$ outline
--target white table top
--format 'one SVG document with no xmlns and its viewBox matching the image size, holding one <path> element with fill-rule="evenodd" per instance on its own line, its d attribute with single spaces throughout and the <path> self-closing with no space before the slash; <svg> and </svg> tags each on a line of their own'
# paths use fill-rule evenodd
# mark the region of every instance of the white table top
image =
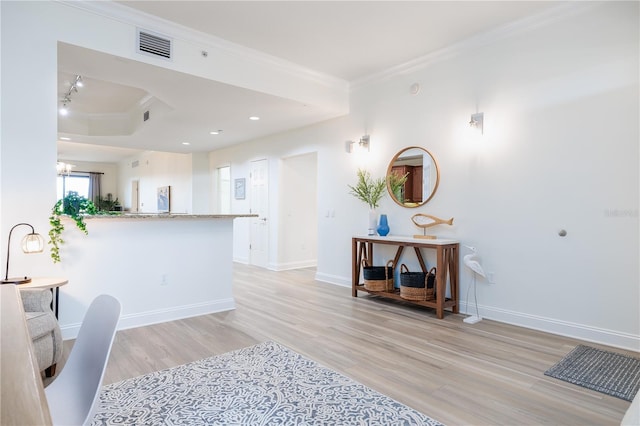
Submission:
<svg viewBox="0 0 640 426">
<path fill-rule="evenodd" d="M 356 238 L 377 241 L 415 243 L 429 244 L 436 245 L 440 245 L 459 244 L 459 241 L 451 239 L 431 239 L 415 238 L 410 236 L 394 235 L 381 236 L 375 235 L 358 235 L 353 237 Z"/>
<path fill-rule="evenodd" d="M 17 285 L 19 289 L 23 289 L 30 288 L 30 289 L 37 288 L 42 288 L 42 289 L 59 287 L 67 284 L 69 279 L 58 277 L 32 277 L 31 282 Z"/>
</svg>

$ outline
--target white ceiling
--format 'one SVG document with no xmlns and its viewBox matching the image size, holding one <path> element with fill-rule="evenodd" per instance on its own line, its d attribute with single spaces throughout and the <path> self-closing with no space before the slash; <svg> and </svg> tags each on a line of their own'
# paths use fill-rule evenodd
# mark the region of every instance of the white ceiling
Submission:
<svg viewBox="0 0 640 426">
<path fill-rule="evenodd" d="M 317 72 L 353 82 L 459 42 L 476 35 L 556 6 L 559 2 L 527 1 L 282 1 L 118 1 L 117 3 L 285 60 Z M 155 99 L 161 102 L 162 119 L 134 130 L 130 136 L 87 135 L 86 127 L 69 127 L 60 122 L 61 136 L 70 136 L 73 142 L 149 150 L 181 152 L 201 152 L 329 119 L 330 114 L 294 101 L 231 86 L 126 59 L 120 58 L 73 46 L 59 44 L 59 94 L 63 97 L 75 75 L 80 73 L 86 80 L 86 87 L 73 94 L 71 106 L 86 119 L 100 114 L 110 119 L 121 119 L 126 112 L 136 111 L 140 104 Z M 88 146 L 74 154 L 73 143 L 66 143 L 64 158 L 71 160 L 102 161 L 105 149 L 93 157 Z M 247 116 L 269 111 L 259 122 L 248 122 Z M 214 137 L 208 131 L 222 129 L 223 133 Z"/>
</svg>

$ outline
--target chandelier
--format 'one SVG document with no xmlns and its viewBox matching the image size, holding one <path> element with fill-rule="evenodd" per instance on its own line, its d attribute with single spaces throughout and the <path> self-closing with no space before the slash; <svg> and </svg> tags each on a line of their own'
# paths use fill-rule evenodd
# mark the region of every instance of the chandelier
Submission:
<svg viewBox="0 0 640 426">
<path fill-rule="evenodd" d="M 69 176 L 72 170 L 75 165 L 70 164 L 58 161 L 56 165 L 57 174 L 60 175 L 65 175 Z"/>
</svg>

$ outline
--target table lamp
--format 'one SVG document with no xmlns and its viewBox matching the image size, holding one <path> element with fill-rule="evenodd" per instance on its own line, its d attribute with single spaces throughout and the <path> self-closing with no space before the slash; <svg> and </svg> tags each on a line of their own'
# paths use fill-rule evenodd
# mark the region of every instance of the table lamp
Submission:
<svg viewBox="0 0 640 426">
<path fill-rule="evenodd" d="M 29 254 L 42 252 L 44 248 L 44 241 L 41 235 L 36 233 L 32 225 L 25 223 L 20 223 L 13 226 L 9 232 L 7 248 L 7 255 L 5 279 L 0 282 L 3 284 L 23 284 L 31 281 L 30 277 L 26 277 L 8 278 L 9 270 L 10 249 L 12 232 L 15 228 L 23 225 L 31 227 L 31 232 L 24 237 L 21 244 L 23 252 Z"/>
</svg>

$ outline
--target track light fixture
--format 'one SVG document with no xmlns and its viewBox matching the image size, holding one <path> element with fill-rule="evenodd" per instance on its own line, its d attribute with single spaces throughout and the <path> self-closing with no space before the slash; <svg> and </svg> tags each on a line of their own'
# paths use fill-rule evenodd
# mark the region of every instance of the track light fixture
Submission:
<svg viewBox="0 0 640 426">
<path fill-rule="evenodd" d="M 78 87 L 84 87 L 82 76 L 76 74 L 75 80 L 71 85 L 61 101 L 62 105 L 59 110 L 60 115 L 66 116 L 69 113 L 67 105 L 71 102 L 71 98 L 72 94 L 78 92 Z"/>
</svg>

